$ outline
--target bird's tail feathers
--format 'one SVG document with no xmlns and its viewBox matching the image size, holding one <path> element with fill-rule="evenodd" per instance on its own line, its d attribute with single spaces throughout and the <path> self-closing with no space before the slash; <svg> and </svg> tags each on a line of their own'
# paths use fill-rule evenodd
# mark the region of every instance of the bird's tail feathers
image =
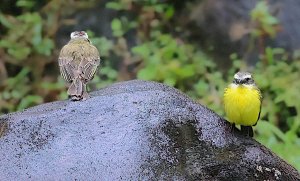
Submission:
<svg viewBox="0 0 300 181">
<path fill-rule="evenodd" d="M 82 97 L 82 96 L 85 91 L 85 85 L 79 77 L 78 77 L 74 79 L 71 84 L 69 88 L 67 93 L 71 96 Z"/>
</svg>

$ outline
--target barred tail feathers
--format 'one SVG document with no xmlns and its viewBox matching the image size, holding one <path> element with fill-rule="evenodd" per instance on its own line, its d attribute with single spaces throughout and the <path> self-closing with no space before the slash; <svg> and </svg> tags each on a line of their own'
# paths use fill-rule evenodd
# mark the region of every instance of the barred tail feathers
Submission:
<svg viewBox="0 0 300 181">
<path fill-rule="evenodd" d="M 84 91 L 85 91 L 85 86 L 81 79 L 78 77 L 74 79 L 71 84 L 69 88 L 67 93 L 69 94 L 67 95 L 80 97 L 82 96 Z"/>
</svg>

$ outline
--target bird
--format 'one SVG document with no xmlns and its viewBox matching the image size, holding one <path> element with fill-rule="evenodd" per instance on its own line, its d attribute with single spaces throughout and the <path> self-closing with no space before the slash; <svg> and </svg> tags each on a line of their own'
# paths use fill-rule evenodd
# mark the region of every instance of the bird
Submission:
<svg viewBox="0 0 300 181">
<path fill-rule="evenodd" d="M 242 133 L 248 136 L 253 137 L 253 131 L 252 126 L 255 126 L 260 117 L 262 98 L 261 92 L 255 83 L 251 73 L 247 72 L 237 72 L 234 76 L 234 80 L 224 91 L 224 104 L 225 112 L 227 116 L 228 120 L 232 125 L 233 131 L 235 128 L 235 124 L 241 125 L 241 129 Z"/>
<path fill-rule="evenodd" d="M 58 60 L 60 73 L 66 82 L 70 84 L 67 93 L 72 101 L 86 100 L 89 96 L 87 92 L 86 86 L 88 82 L 92 80 L 95 74 L 100 63 L 100 55 L 98 50 L 91 42 L 88 37 L 87 33 L 84 31 L 75 31 L 70 34 L 70 41 L 65 45 L 63 47 L 60 52 Z"/>
</svg>

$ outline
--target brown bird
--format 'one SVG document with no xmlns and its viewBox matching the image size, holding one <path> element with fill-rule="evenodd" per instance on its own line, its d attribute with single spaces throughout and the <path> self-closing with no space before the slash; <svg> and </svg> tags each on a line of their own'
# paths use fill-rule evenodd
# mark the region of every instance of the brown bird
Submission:
<svg viewBox="0 0 300 181">
<path fill-rule="evenodd" d="M 76 31 L 71 33 L 71 39 L 61 50 L 58 61 L 59 63 L 60 72 L 62 76 L 67 82 L 71 84 L 67 92 L 73 101 L 84 100 L 88 98 L 88 94 L 86 90 L 86 84 L 91 80 L 92 80 L 95 74 L 100 63 L 100 56 L 98 51 L 96 47 L 92 45 L 90 41 L 86 32 L 82 31 Z"/>
</svg>

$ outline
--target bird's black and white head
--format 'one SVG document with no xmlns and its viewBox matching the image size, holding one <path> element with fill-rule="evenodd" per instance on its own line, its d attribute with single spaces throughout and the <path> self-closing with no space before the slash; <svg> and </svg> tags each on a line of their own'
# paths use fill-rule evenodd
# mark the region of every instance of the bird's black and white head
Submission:
<svg viewBox="0 0 300 181">
<path fill-rule="evenodd" d="M 255 85 L 255 83 L 253 79 L 251 74 L 247 72 L 237 72 L 234 76 L 233 84 L 240 85 Z"/>
<path fill-rule="evenodd" d="M 88 36 L 86 32 L 84 31 L 74 31 L 76 32 L 72 32 L 70 36 L 72 38 L 70 39 L 75 39 L 79 38 L 88 39 Z"/>
</svg>

